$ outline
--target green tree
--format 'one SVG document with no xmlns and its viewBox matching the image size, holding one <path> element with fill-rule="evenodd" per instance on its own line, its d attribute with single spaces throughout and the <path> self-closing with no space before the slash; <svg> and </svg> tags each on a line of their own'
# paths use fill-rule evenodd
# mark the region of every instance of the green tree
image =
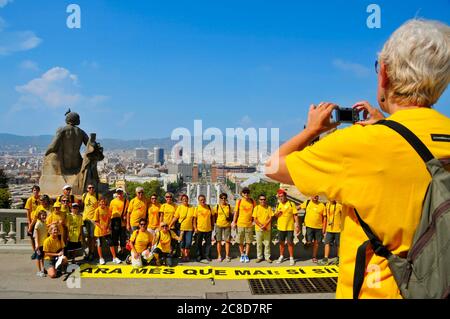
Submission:
<svg viewBox="0 0 450 319">
<path fill-rule="evenodd" d="M 126 181 L 126 188 L 130 199 L 134 198 L 136 196 L 135 189 L 138 187 L 143 187 L 145 196 L 148 198 L 153 194 L 157 195 L 160 202 L 164 199 L 164 191 L 159 182 L 155 180 L 153 181 L 142 183 Z"/>
<path fill-rule="evenodd" d="M 277 204 L 277 190 L 279 189 L 280 185 L 279 183 L 261 182 L 260 183 L 256 183 L 249 185 L 251 197 L 257 202 L 260 195 L 263 194 L 265 195 L 267 200 L 267 204 L 272 207 L 275 207 Z"/>
<path fill-rule="evenodd" d="M 4 170 L 2 169 L 0 169 L 0 188 L 6 188 L 7 190 L 8 186 L 8 178 L 4 172 Z"/>
<path fill-rule="evenodd" d="M 173 183 L 169 183 L 167 186 L 168 192 L 170 192 L 174 194 L 178 193 L 182 188 L 184 183 L 182 179 L 181 179 L 178 181 Z"/>
<path fill-rule="evenodd" d="M 11 195 L 7 188 L 0 188 L 0 208 L 10 208 L 11 202 Z"/>
</svg>

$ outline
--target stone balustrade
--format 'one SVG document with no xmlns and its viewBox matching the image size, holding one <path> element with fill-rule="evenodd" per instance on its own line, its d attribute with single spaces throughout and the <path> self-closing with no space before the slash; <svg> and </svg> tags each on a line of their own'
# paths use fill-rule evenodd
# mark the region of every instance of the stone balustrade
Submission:
<svg viewBox="0 0 450 319">
<path fill-rule="evenodd" d="M 0 209 L 0 245 L 8 244 L 12 244 L 23 243 L 27 238 L 27 233 L 28 221 L 26 215 L 27 213 L 25 209 Z"/>
</svg>

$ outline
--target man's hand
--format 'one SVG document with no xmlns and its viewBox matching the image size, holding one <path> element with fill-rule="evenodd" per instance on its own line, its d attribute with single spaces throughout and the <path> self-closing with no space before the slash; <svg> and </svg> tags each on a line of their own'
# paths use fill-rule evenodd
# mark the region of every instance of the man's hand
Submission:
<svg viewBox="0 0 450 319">
<path fill-rule="evenodd" d="M 363 111 L 363 121 L 360 121 L 356 123 L 364 126 L 369 125 L 371 125 L 385 118 L 383 114 L 378 109 L 374 108 L 366 101 L 361 101 L 352 106 L 359 111 Z"/>
<path fill-rule="evenodd" d="M 341 123 L 335 123 L 331 122 L 331 117 L 332 111 L 338 106 L 333 103 L 328 103 L 322 102 L 316 106 L 311 104 L 308 115 L 308 121 L 306 126 L 306 130 L 310 131 L 313 135 L 317 136 L 332 129 L 337 127 Z"/>
</svg>

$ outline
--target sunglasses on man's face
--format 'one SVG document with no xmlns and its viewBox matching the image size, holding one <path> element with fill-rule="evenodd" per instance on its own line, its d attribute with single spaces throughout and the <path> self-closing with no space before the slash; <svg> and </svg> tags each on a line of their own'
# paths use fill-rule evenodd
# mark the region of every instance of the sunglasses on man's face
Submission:
<svg viewBox="0 0 450 319">
<path fill-rule="evenodd" d="M 145 192 L 141 191 L 139 192 L 137 193 L 139 194 L 143 194 Z"/>
<path fill-rule="evenodd" d="M 140 224 L 141 227 L 143 227 L 147 225 L 143 223 L 144 224 Z"/>
<path fill-rule="evenodd" d="M 156 200 L 156 198 L 154 197 L 152 197 L 151 200 Z"/>
<path fill-rule="evenodd" d="M 168 225 L 163 225 L 162 228 L 168 228 Z"/>
<path fill-rule="evenodd" d="M 165 198 L 171 199 L 173 197 L 171 196 L 166 196 Z"/>
<path fill-rule="evenodd" d="M 265 201 L 267 199 L 263 198 L 258 199 L 261 201 Z"/>
</svg>

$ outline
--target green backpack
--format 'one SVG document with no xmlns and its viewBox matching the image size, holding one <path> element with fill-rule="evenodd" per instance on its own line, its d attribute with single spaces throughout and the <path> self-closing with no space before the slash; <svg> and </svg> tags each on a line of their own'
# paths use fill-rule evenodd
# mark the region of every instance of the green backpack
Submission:
<svg viewBox="0 0 450 319">
<path fill-rule="evenodd" d="M 429 299 L 448 298 L 450 294 L 450 164 L 450 158 L 442 159 L 436 159 L 422 142 L 408 129 L 399 123 L 388 120 L 382 120 L 377 123 L 388 127 L 394 130 L 407 140 L 424 161 L 432 179 L 428 187 L 423 203 L 422 213 L 420 222 L 415 232 L 410 250 L 405 258 L 392 254 L 382 243 L 371 230 L 369 226 L 361 218 L 355 208 L 355 212 L 361 226 L 369 239 L 358 248 L 355 266 L 353 289 L 353 298 L 357 299 L 364 280 L 366 249 L 369 243 L 376 255 L 386 258 L 392 273 L 403 297 L 410 299 Z"/>
</svg>

